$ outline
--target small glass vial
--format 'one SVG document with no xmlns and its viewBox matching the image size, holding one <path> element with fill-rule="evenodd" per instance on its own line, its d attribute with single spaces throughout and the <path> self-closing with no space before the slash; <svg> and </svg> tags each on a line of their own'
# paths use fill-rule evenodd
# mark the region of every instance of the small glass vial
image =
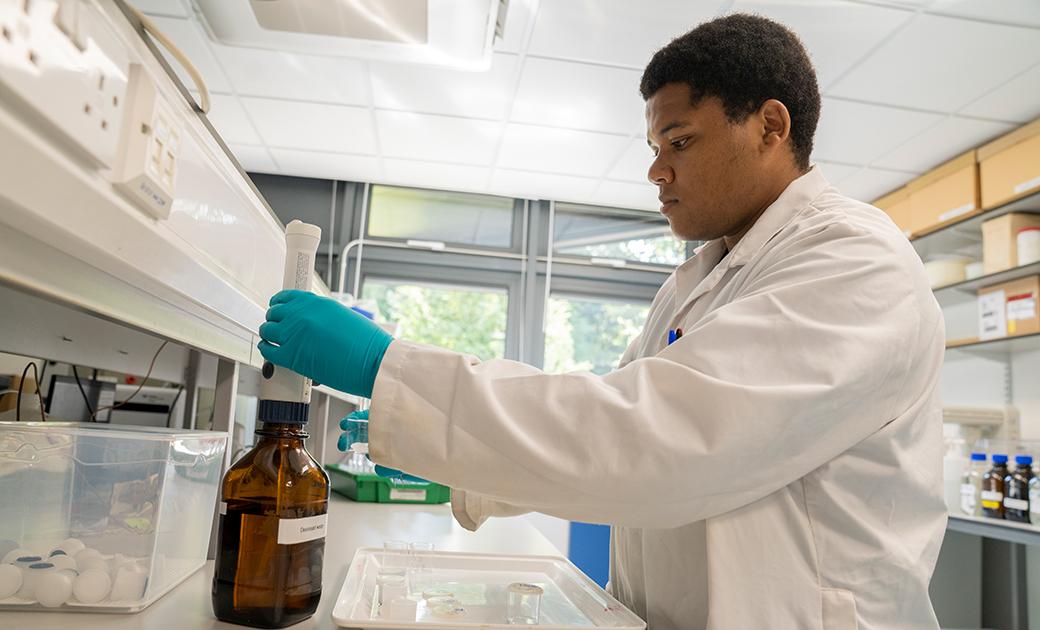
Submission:
<svg viewBox="0 0 1040 630">
<path fill-rule="evenodd" d="M 962 514 L 973 516 L 981 516 L 981 505 L 980 500 L 981 484 L 986 466 L 986 455 L 982 452 L 975 452 L 971 454 L 970 465 L 963 475 L 960 490 L 960 506 Z"/>
<path fill-rule="evenodd" d="M 1015 471 L 1005 477 L 1005 494 L 1004 503 L 1006 520 L 1024 523 L 1030 523 L 1029 483 L 1032 479 L 1032 457 L 1028 455 L 1019 455 L 1015 457 L 1016 465 Z"/>
<path fill-rule="evenodd" d="M 507 601 L 506 622 L 511 625 L 535 625 L 539 623 L 540 611 L 540 604 L 544 591 L 540 586 L 527 583 L 512 583 L 507 588 Z"/>
<path fill-rule="evenodd" d="M 1005 479 L 1008 475 L 1007 460 L 1007 455 L 995 453 L 992 457 L 993 467 L 983 476 L 980 495 L 981 499 L 982 515 L 991 518 L 1004 519 L 1004 505 Z"/>
</svg>

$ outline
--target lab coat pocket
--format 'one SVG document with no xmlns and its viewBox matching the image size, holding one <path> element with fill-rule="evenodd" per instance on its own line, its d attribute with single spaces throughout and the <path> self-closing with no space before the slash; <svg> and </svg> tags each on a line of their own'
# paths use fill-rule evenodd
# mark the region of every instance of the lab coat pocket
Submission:
<svg viewBox="0 0 1040 630">
<path fill-rule="evenodd" d="M 839 589 L 821 588 L 822 612 L 822 624 L 823 630 L 858 630 L 856 605 L 854 595 L 846 590 Z"/>
</svg>

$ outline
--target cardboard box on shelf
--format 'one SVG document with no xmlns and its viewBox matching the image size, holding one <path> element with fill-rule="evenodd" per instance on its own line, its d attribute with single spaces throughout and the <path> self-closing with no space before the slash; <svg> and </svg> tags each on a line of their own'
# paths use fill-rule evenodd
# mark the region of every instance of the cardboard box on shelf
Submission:
<svg viewBox="0 0 1040 630">
<path fill-rule="evenodd" d="M 985 274 L 996 273 L 1017 266 L 1017 235 L 1020 229 L 1027 227 L 1035 227 L 1040 226 L 1040 214 L 1024 213 L 1010 213 L 999 217 L 985 221 L 982 225 L 983 243 L 983 261 Z"/>
<path fill-rule="evenodd" d="M 873 205 L 886 212 L 901 231 L 909 238 L 912 236 L 910 221 L 910 208 L 909 191 L 903 187 L 884 196 L 874 201 Z"/>
<path fill-rule="evenodd" d="M 1040 315 L 1038 311 L 1038 298 L 1040 298 L 1040 276 L 1030 276 L 979 289 L 978 307 L 979 338 L 983 340 L 1031 334 L 1040 332 Z"/>
<path fill-rule="evenodd" d="M 979 185 L 976 152 L 972 150 L 942 165 L 906 185 L 909 195 L 910 219 L 910 229 L 914 235 L 924 234 L 949 224 L 981 212 L 979 200 Z"/>
<path fill-rule="evenodd" d="M 982 207 L 990 209 L 1040 191 L 1040 120 L 1039 119 L 977 149 L 980 166 L 981 198 Z"/>
</svg>

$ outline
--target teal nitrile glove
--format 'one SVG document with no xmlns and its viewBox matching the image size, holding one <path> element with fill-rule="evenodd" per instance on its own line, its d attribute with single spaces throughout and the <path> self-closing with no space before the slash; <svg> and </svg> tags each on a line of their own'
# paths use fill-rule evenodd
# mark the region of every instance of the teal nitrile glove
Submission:
<svg viewBox="0 0 1040 630">
<path fill-rule="evenodd" d="M 381 361 L 393 338 L 372 321 L 348 308 L 335 300 L 299 290 L 284 290 L 272 296 L 266 316 L 267 321 L 259 329 L 261 340 L 257 346 L 264 358 L 272 363 L 289 369 L 335 389 L 370 399 Z"/>
<path fill-rule="evenodd" d="M 340 426 L 343 431 L 338 441 L 338 449 L 345 452 L 350 449 L 352 444 L 359 443 L 368 443 L 369 409 L 352 412 L 340 421 Z M 376 474 L 381 477 L 401 480 L 405 481 L 426 483 L 426 480 L 392 468 L 376 465 L 375 470 Z"/>
</svg>

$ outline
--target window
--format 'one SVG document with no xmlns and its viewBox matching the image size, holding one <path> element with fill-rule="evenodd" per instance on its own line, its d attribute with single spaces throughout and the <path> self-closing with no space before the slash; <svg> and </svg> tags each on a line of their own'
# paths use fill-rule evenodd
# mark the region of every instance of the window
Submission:
<svg viewBox="0 0 1040 630">
<path fill-rule="evenodd" d="M 616 259 L 654 264 L 677 265 L 685 260 L 685 244 L 674 237 L 666 220 L 661 217 L 644 212 L 611 211 L 606 209 L 557 203 L 554 224 L 553 247 L 556 254 L 598 258 Z"/>
<path fill-rule="evenodd" d="M 371 237 L 404 240 L 423 240 L 492 248 L 513 248 L 514 199 L 484 195 L 380 186 L 374 186 L 372 190 L 367 233 Z"/>
<path fill-rule="evenodd" d="M 621 357 L 628 345 L 643 327 L 649 310 L 649 305 L 644 303 L 634 303 L 604 299 L 563 295 L 550 295 L 546 324 L 544 363 L 546 372 L 590 371 L 597 374 L 604 374 L 616 368 Z"/>
<path fill-rule="evenodd" d="M 507 319 L 508 294 L 506 289 L 459 286 L 440 284 L 407 282 L 369 278 L 363 283 L 362 298 L 375 301 L 385 320 L 399 324 L 398 336 L 412 341 L 429 344 L 473 355 L 485 360 L 504 357 Z"/>
</svg>

